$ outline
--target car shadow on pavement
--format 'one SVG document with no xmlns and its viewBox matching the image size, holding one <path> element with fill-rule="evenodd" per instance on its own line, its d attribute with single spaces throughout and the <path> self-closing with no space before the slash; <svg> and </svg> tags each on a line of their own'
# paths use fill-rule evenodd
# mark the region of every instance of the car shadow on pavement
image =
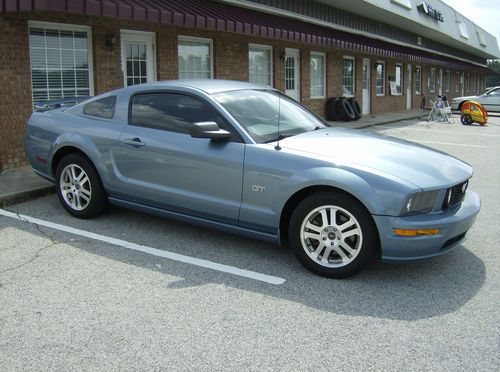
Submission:
<svg viewBox="0 0 500 372">
<path fill-rule="evenodd" d="M 68 234 L 40 227 L 41 232 L 47 231 L 56 240 L 90 253 L 120 262 L 182 278 L 178 281 L 165 283 L 169 289 L 178 290 L 188 287 L 219 284 L 299 303 L 311 308 L 342 315 L 355 316 L 367 316 L 386 319 L 415 320 L 438 316 L 457 311 L 475 296 L 485 282 L 485 266 L 481 259 L 463 245 L 441 257 L 410 264 L 387 264 L 375 262 L 356 276 L 342 280 L 322 278 L 309 272 L 299 264 L 289 249 L 200 228 L 168 220 L 156 220 L 157 229 L 183 230 L 205 241 L 210 252 L 217 254 L 219 249 L 222 253 L 221 257 L 232 256 L 223 261 L 218 258 L 217 262 L 284 278 L 286 282 L 281 285 L 272 285 L 224 273 L 189 265 L 99 242 L 94 242 L 78 236 L 68 240 Z M 9 220 L 7 224 L 41 236 L 40 231 L 25 223 Z M 190 252 L 189 241 L 182 243 L 187 248 L 182 253 L 196 257 L 196 252 Z M 154 217 L 137 214 L 138 218 L 148 221 Z M 97 223 L 106 223 L 107 216 L 93 220 Z M 141 224 L 145 230 L 149 224 Z M 216 260 L 209 256 L 204 258 Z"/>
</svg>

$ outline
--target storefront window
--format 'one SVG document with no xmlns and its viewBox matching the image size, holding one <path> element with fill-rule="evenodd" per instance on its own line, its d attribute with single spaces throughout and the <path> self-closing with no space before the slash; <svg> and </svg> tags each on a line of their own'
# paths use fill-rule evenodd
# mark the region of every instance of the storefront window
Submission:
<svg viewBox="0 0 500 372">
<path fill-rule="evenodd" d="M 88 96 L 92 95 L 92 75 L 90 43 L 90 28 L 82 26 L 72 26 L 38 22 L 29 22 L 29 40 L 33 104 L 43 101 Z"/>
<path fill-rule="evenodd" d="M 325 54 L 315 52 L 311 52 L 310 61 L 310 94 L 311 98 L 325 98 L 325 78 L 326 72 L 325 65 Z"/>
<path fill-rule="evenodd" d="M 272 78 L 272 48 L 273 47 L 269 46 L 250 44 L 249 47 L 249 82 L 271 86 L 273 85 Z"/>
<path fill-rule="evenodd" d="M 178 65 L 179 79 L 187 79 L 194 78 L 209 79 L 213 78 L 213 66 L 212 39 L 207 39 L 179 36 L 178 43 Z"/>
<path fill-rule="evenodd" d="M 436 86 L 436 69 L 431 67 L 428 79 L 428 87 L 430 92 L 435 92 Z"/>
<path fill-rule="evenodd" d="M 450 91 L 450 85 L 451 75 L 450 70 L 446 70 L 445 75 L 445 91 L 448 92 Z"/>
<path fill-rule="evenodd" d="M 415 79 L 415 94 L 420 95 L 421 93 L 421 84 L 422 80 L 421 73 L 421 67 L 417 66 L 416 68 Z"/>
<path fill-rule="evenodd" d="M 385 95 L 385 64 L 386 63 L 378 61 L 376 65 L 376 94 L 377 96 L 381 96 Z"/>
<path fill-rule="evenodd" d="M 355 90 L 354 91 L 355 74 L 354 70 L 355 62 L 354 57 L 344 57 L 343 62 L 343 96 L 350 97 L 354 96 Z"/>
<path fill-rule="evenodd" d="M 399 95 L 403 94 L 402 93 L 403 87 L 403 65 L 401 64 L 396 64 L 395 77 L 396 94 Z"/>
</svg>

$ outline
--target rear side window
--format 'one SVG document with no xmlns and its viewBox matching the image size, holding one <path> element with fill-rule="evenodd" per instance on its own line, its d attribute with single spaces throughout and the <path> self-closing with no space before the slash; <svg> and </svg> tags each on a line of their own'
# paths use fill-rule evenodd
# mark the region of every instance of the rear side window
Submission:
<svg viewBox="0 0 500 372">
<path fill-rule="evenodd" d="M 222 128 L 228 130 L 227 125 L 214 109 L 204 102 L 196 98 L 186 95 L 170 93 L 146 93 L 133 96 L 132 101 L 130 124 L 133 125 L 173 132 L 189 134 L 193 122 L 214 121 Z"/>
<path fill-rule="evenodd" d="M 111 119 L 114 117 L 116 102 L 116 96 L 111 96 L 105 98 L 94 101 L 87 104 L 84 107 L 83 114 L 102 118 Z"/>
</svg>

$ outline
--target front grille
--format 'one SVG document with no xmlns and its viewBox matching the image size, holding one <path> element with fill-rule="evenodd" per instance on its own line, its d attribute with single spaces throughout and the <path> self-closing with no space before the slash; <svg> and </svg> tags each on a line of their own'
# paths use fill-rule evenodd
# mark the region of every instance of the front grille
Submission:
<svg viewBox="0 0 500 372">
<path fill-rule="evenodd" d="M 464 198 L 468 185 L 468 181 L 465 181 L 448 189 L 445 196 L 442 208 L 447 209 L 456 205 L 462 202 Z"/>
</svg>

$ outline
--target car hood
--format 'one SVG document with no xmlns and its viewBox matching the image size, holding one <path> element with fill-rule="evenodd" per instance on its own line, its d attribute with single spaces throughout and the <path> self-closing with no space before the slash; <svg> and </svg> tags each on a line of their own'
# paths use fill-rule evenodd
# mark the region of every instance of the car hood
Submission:
<svg viewBox="0 0 500 372">
<path fill-rule="evenodd" d="M 476 96 L 471 96 L 457 97 L 452 99 L 452 101 L 456 102 L 460 101 L 469 100 L 476 100 L 480 98 L 482 96 L 478 95 L 474 95 Z"/>
<path fill-rule="evenodd" d="M 359 168 L 367 168 L 405 180 L 425 189 L 451 186 L 470 178 L 472 174 L 472 167 L 458 159 L 450 155 L 415 143 L 381 135 L 354 130 L 334 128 L 327 128 L 305 133 L 281 140 L 280 147 L 300 153 L 305 156 L 326 159 L 340 166 Z"/>
</svg>

